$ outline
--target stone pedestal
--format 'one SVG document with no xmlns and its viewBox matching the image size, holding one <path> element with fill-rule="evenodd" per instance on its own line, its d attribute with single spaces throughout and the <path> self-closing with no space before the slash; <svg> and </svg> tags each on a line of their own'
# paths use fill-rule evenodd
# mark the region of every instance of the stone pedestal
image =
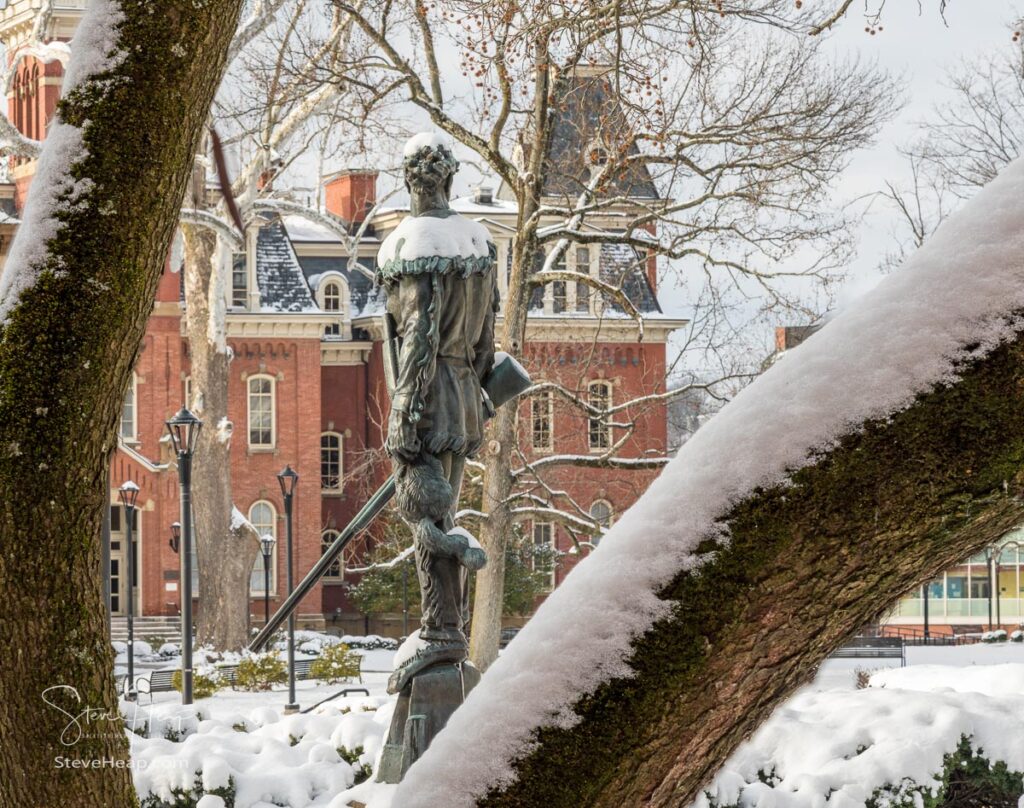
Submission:
<svg viewBox="0 0 1024 808">
<path fill-rule="evenodd" d="M 458 663 L 439 663 L 416 673 L 400 692 L 377 774 L 377 782 L 397 784 L 414 761 L 422 755 L 437 734 L 446 724 L 450 717 L 480 680 L 481 674 L 469 661 Z"/>
</svg>

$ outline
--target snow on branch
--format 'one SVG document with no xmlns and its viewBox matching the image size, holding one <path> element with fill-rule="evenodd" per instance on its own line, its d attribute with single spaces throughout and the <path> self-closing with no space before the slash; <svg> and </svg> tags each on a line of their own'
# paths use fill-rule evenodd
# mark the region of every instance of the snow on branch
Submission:
<svg viewBox="0 0 1024 808">
<path fill-rule="evenodd" d="M 53 266 L 50 244 L 64 226 L 60 220 L 60 213 L 86 201 L 94 187 L 92 180 L 73 181 L 73 168 L 85 155 L 84 130 L 63 122 L 58 111 L 50 126 L 45 146 L 42 150 L 22 219 L 0 278 L 0 325 L 5 321 L 25 290 L 32 287 L 44 270 L 59 271 L 64 267 Z M 95 76 L 113 67 L 117 61 L 118 27 L 122 14 L 119 3 L 114 0 L 93 0 L 83 18 L 74 39 L 74 53 L 68 66 L 63 87 L 66 95 Z M 97 83 L 96 92 L 110 92 L 110 88 Z"/>
<path fill-rule="evenodd" d="M 957 379 L 958 368 L 981 357 L 1024 330 L 1024 212 L 1019 201 L 1024 192 L 1024 161 L 1018 160 L 943 224 L 907 264 L 825 325 L 784 362 L 774 364 L 695 433 L 635 505 L 613 525 L 599 545 L 546 600 L 513 644 L 505 651 L 395 791 L 394 804 L 409 808 L 469 808 L 491 789 L 499 789 L 517 778 L 514 761 L 529 752 L 541 727 L 572 726 L 579 701 L 613 679 L 631 677 L 628 661 L 635 640 L 672 611 L 673 604 L 657 597 L 669 581 L 696 564 L 696 548 L 704 541 L 728 542 L 722 519 L 760 487 L 783 485 L 796 469 L 813 464 L 839 440 L 869 420 L 886 418 L 911 406 L 917 396 Z"/>
<path fill-rule="evenodd" d="M 244 249 L 244 244 L 240 235 L 234 226 L 210 211 L 198 209 L 183 209 L 180 213 L 179 219 L 183 224 L 206 228 L 215 232 L 218 237 L 224 240 L 238 250 Z"/>
</svg>

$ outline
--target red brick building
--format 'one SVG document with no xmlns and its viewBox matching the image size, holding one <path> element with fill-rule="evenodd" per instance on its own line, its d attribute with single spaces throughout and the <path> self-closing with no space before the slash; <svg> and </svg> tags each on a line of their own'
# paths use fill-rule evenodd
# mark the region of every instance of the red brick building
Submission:
<svg viewBox="0 0 1024 808">
<path fill-rule="evenodd" d="M 382 295 L 371 280 L 378 242 L 408 214 L 404 208 L 376 209 L 354 256 L 332 230 L 301 216 L 269 216 L 247 233 L 245 252 L 236 254 L 227 291 L 226 338 L 233 352 L 229 384 L 229 416 L 233 424 L 231 475 L 235 504 L 259 530 L 284 538 L 283 502 L 275 475 L 288 463 L 299 473 L 294 514 L 296 580 L 300 579 L 380 480 L 382 429 L 387 406 L 381 359 Z M 123 614 L 125 602 L 124 529 L 117 490 L 129 478 L 138 485 L 136 614 L 174 615 L 180 607 L 179 559 L 169 545 L 170 525 L 179 518 L 178 479 L 163 423 L 189 400 L 189 347 L 184 336 L 181 267 L 167 263 L 123 413 L 119 445 L 110 470 L 111 609 Z M 569 392 L 596 403 L 618 404 L 665 388 L 667 337 L 684 322 L 662 314 L 657 300 L 657 260 L 629 246 L 593 245 L 570 248 L 568 266 L 621 284 L 646 319 L 644 340 L 639 343 L 636 322 L 585 284 L 555 283 L 536 291 L 524 359 L 535 379 L 559 381 Z M 628 431 L 587 417 L 550 394 L 521 401 L 519 412 L 523 457 L 543 470 L 544 483 L 565 493 L 556 506 L 608 523 L 632 503 L 656 472 L 631 469 L 583 468 L 564 460 L 600 457 Z M 587 125 L 596 106 L 614 105 L 599 71 L 578 75 L 565 105 L 564 130 L 553 153 L 551 200 L 565 197 L 588 168 L 572 162 L 596 136 Z M 27 136 L 42 137 L 59 93 L 60 67 L 24 58 L 8 100 L 16 126 Z M 355 233 L 376 200 L 375 171 L 342 171 L 327 182 L 325 214 Z M 517 208 L 503 193 L 480 188 L 452 202 L 455 209 L 487 225 L 498 248 L 499 266 L 508 267 Z M 663 456 L 668 442 L 665 405 L 651 404 L 612 417 L 634 424 L 618 455 L 629 458 Z M 345 595 L 343 563 L 300 605 L 300 621 L 315 625 L 340 613 L 348 620 L 357 619 Z M 13 174 L 0 183 L 0 207 L 6 206 L 9 230 L 16 226 L 34 161 L 11 160 Z M 555 575 L 560 581 L 574 561 L 569 533 L 553 520 L 536 514 L 526 524 L 537 542 L 552 542 L 564 553 Z M 622 179 L 615 193 L 648 204 L 658 197 L 644 168 Z M 0 29 L 13 59 L 25 19 L 18 2 L 0 11 Z M 272 608 L 283 597 L 284 541 L 277 542 L 271 586 Z M 69 37 L 80 11 L 71 8 L 54 13 L 54 36 Z M 252 613 L 262 615 L 262 560 L 257 560 L 251 584 Z M 526 470 L 520 477 L 539 502 L 547 495 Z M 614 216 L 587 220 L 590 228 L 614 227 Z M 501 271 L 499 282 L 504 292 L 508 275 Z"/>
</svg>

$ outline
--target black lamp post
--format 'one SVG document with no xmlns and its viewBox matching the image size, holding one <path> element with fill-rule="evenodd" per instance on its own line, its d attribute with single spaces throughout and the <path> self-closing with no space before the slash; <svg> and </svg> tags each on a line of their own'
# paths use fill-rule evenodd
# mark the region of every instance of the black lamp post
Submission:
<svg viewBox="0 0 1024 808">
<path fill-rule="evenodd" d="M 284 500 L 286 523 L 286 575 L 287 591 L 290 596 L 293 589 L 293 500 L 294 490 L 298 480 L 298 474 L 287 464 L 285 468 L 277 475 Z M 288 702 L 285 707 L 285 713 L 298 712 L 299 706 L 296 701 L 295 680 L 294 638 L 295 630 L 295 616 L 293 610 L 288 616 L 287 649 L 288 679 Z"/>
<path fill-rule="evenodd" d="M 269 589 L 270 579 L 270 566 L 273 552 L 276 541 L 271 534 L 264 534 L 260 539 L 261 550 L 264 566 L 264 590 L 265 612 L 265 625 L 269 624 L 269 605 L 270 593 Z"/>
<path fill-rule="evenodd" d="M 926 581 L 924 585 L 923 611 L 924 629 L 924 637 L 926 645 L 930 635 L 929 611 L 930 581 Z"/>
<path fill-rule="evenodd" d="M 139 487 L 129 479 L 119 489 L 120 498 L 125 511 L 126 521 L 126 562 L 128 570 L 127 603 L 127 618 L 128 640 L 127 645 L 128 665 L 126 697 L 130 702 L 135 700 L 133 625 L 134 609 L 135 563 L 133 545 L 133 523 Z"/>
<path fill-rule="evenodd" d="M 192 538 L 191 493 L 191 469 L 192 459 L 202 425 L 201 421 L 184 406 L 175 416 L 166 423 L 178 461 L 181 505 L 181 550 L 180 554 L 182 591 L 181 602 L 182 670 L 182 704 L 191 704 L 193 699 L 192 638 L 192 611 L 191 560 Z"/>
</svg>

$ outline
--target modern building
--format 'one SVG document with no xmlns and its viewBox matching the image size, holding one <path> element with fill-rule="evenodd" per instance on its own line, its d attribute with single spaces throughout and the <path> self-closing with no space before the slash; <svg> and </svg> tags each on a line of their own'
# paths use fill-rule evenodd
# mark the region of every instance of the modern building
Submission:
<svg viewBox="0 0 1024 808">
<path fill-rule="evenodd" d="M 357 245 L 310 217 L 268 215 L 246 232 L 245 249 L 234 256 L 231 284 L 226 284 L 226 337 L 234 357 L 230 365 L 231 470 L 234 504 L 260 532 L 283 538 L 283 502 L 275 475 L 288 463 L 298 472 L 294 524 L 296 580 L 306 574 L 387 471 L 381 449 L 387 406 L 381 358 L 383 297 L 372 278 L 378 244 L 409 212 L 404 207 L 377 208 L 377 171 L 361 169 L 340 172 L 326 182 L 324 215 L 350 233 L 364 232 Z M 123 516 L 116 491 L 128 479 L 141 487 L 134 537 L 137 544 L 136 615 L 173 615 L 180 609 L 180 560 L 167 539 L 179 513 L 178 479 L 163 422 L 190 402 L 190 351 L 183 324 L 184 300 L 183 267 L 169 260 L 161 279 L 139 359 L 126 397 L 110 479 L 111 610 L 123 614 L 127 596 Z M 587 285 L 558 282 L 536 289 L 523 358 L 536 380 L 558 381 L 566 393 L 605 408 L 665 390 L 667 338 L 685 322 L 663 314 L 658 302 L 658 260 L 631 246 L 590 244 L 569 250 L 565 265 L 620 285 L 646 320 L 642 343 L 634 320 Z M 588 543 L 576 544 L 554 508 L 609 524 L 645 489 L 657 470 L 601 466 L 600 460 L 613 446 L 621 457 L 650 460 L 666 457 L 666 407 L 653 401 L 598 420 L 565 403 L 568 398 L 554 391 L 522 401 L 518 409 L 521 441 L 519 480 L 533 513 L 523 523 L 536 542 L 551 544 L 564 553 L 552 583 L 559 582 Z M 562 200 L 596 169 L 601 136 L 593 124 L 615 115 L 617 107 L 600 70 L 581 71 L 571 83 L 562 109 L 548 202 Z M 24 57 L 8 99 L 15 126 L 27 136 L 42 138 L 59 96 L 61 67 Z M 518 210 L 504 189 L 474 188 L 452 202 L 456 210 L 485 224 L 498 247 L 499 283 L 505 294 Z M 300 605 L 299 622 L 313 626 L 339 620 L 339 627 L 363 626 L 346 597 L 346 565 L 367 547 L 362 542 Z M 657 204 L 657 192 L 645 167 L 617 180 L 613 192 L 624 199 L 621 208 L 588 220 L 587 228 L 612 230 L 626 209 Z M 10 158 L 12 174 L 0 183 L 0 208 L 10 198 L 7 222 L 15 228 L 34 169 L 34 161 Z M 38 2 L 19 0 L 0 10 L 0 33 L 13 60 Z M 57 0 L 51 20 L 53 38 L 68 39 L 85 3 Z M 270 586 L 273 607 L 284 598 L 285 541 L 277 541 Z M 257 556 L 251 582 L 251 613 L 262 618 L 263 562 Z M 193 570 L 203 563 L 201 536 Z M 195 581 L 196 609 L 202 610 L 202 595 Z"/>
</svg>

